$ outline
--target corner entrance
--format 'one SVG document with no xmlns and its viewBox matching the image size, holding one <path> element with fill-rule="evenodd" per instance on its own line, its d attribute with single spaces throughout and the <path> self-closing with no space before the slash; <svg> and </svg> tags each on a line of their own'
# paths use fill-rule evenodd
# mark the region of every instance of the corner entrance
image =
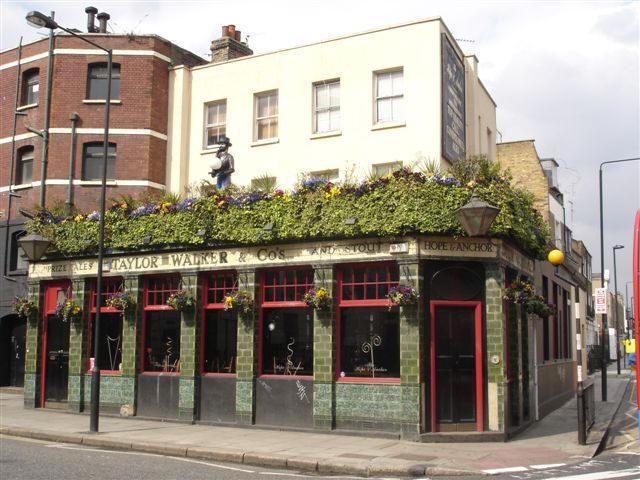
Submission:
<svg viewBox="0 0 640 480">
<path fill-rule="evenodd" d="M 483 431 L 484 419 L 482 361 L 481 303 L 473 301 L 462 302 L 446 301 L 432 301 L 430 305 L 431 319 L 430 330 L 431 374 L 431 409 L 432 431 Z"/>
</svg>

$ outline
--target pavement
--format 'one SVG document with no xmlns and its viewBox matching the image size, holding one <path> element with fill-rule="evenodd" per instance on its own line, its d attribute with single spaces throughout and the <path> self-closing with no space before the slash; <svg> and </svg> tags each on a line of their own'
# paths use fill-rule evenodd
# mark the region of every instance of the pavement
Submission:
<svg viewBox="0 0 640 480">
<path fill-rule="evenodd" d="M 600 402 L 600 375 L 594 374 L 596 399 L 596 422 L 589 432 L 586 445 L 579 445 L 577 434 L 577 411 L 575 398 L 507 442 L 457 443 L 420 443 L 394 439 L 326 433 L 282 431 L 255 427 L 247 428 L 184 424 L 141 419 L 100 416 L 100 434 L 88 433 L 89 417 L 55 410 L 23 408 L 23 396 L 11 390 L 0 389 L 0 434 L 111 449 L 135 451 L 221 462 L 240 463 L 251 465 L 308 472 L 377 477 L 402 476 L 481 475 L 549 468 L 585 461 L 596 455 L 605 443 L 613 419 L 622 402 L 626 390 L 633 377 L 627 369 L 618 374 L 611 367 L 608 371 L 608 402 Z"/>
</svg>

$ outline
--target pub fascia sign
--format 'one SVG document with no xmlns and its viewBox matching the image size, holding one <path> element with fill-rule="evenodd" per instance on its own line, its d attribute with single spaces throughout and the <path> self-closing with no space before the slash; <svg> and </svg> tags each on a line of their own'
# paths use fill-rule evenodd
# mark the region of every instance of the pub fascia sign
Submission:
<svg viewBox="0 0 640 480">
<path fill-rule="evenodd" d="M 190 270 L 205 270 L 221 268 L 255 267 L 339 261 L 366 261 L 397 258 L 401 255 L 428 257 L 492 258 L 498 257 L 501 244 L 485 238 L 413 237 L 388 241 L 377 239 L 364 239 L 353 241 L 270 246 L 162 253 L 154 253 L 142 255 L 118 256 L 106 258 L 103 265 L 104 272 L 112 275 L 137 273 L 142 274 L 165 271 Z M 93 276 L 97 274 L 97 259 L 79 259 L 70 261 L 30 263 L 29 277 L 36 278 Z"/>
</svg>

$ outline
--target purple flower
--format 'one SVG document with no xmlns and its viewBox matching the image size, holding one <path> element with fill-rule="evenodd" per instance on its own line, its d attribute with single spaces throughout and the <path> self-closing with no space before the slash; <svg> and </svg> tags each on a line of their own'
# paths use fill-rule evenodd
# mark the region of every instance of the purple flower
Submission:
<svg viewBox="0 0 640 480">
<path fill-rule="evenodd" d="M 153 203 L 147 203 L 147 204 L 139 207 L 132 211 L 129 218 L 135 218 L 144 215 L 148 215 L 157 212 L 159 208 L 157 204 Z"/>
<path fill-rule="evenodd" d="M 87 215 L 86 219 L 89 221 L 98 221 L 100 218 L 100 213 L 96 211 L 95 211 L 88 215 Z"/>
</svg>

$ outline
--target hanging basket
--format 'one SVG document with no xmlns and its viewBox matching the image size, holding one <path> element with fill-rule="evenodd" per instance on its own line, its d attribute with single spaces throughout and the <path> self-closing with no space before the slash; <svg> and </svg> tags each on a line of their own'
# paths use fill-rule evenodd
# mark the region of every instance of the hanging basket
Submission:
<svg viewBox="0 0 640 480">
<path fill-rule="evenodd" d="M 327 289 L 322 287 L 315 289 L 314 287 L 306 292 L 303 298 L 304 303 L 313 308 L 317 310 L 329 310 L 333 303 L 333 301 Z"/>
<path fill-rule="evenodd" d="M 133 295 L 127 292 L 123 291 L 119 291 L 109 296 L 106 301 L 106 306 L 114 309 L 121 310 L 123 317 L 127 312 L 131 312 L 135 308 L 136 304 L 136 300 Z"/>
<path fill-rule="evenodd" d="M 80 318 L 82 314 L 82 308 L 72 299 L 67 299 L 62 302 L 57 304 L 56 309 L 56 315 L 60 318 L 65 322 L 67 322 L 71 319 L 72 320 L 76 320 Z"/>
<path fill-rule="evenodd" d="M 390 288 L 387 295 L 389 303 L 389 309 L 396 306 L 412 306 L 417 304 L 419 296 L 415 288 L 409 285 L 399 284 L 398 285 Z"/>
<path fill-rule="evenodd" d="M 26 319 L 38 312 L 38 306 L 36 302 L 31 301 L 26 297 L 18 297 L 16 296 L 12 302 L 12 307 L 14 311 L 18 316 Z"/>
<path fill-rule="evenodd" d="M 166 304 L 176 310 L 180 312 L 192 311 L 195 307 L 196 301 L 192 294 L 185 289 L 180 289 L 171 294 L 167 300 Z"/>
<path fill-rule="evenodd" d="M 252 312 L 254 305 L 254 299 L 245 291 L 239 290 L 235 290 L 230 292 L 226 293 L 223 301 L 224 305 L 224 310 L 228 311 L 231 310 L 235 311 L 243 315 L 247 315 Z"/>
</svg>

